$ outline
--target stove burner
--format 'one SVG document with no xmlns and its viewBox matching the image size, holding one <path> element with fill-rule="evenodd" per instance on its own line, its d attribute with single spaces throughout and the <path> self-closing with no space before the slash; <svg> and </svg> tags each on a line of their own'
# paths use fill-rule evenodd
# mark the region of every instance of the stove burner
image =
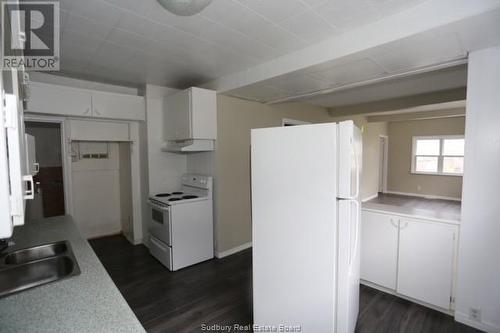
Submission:
<svg viewBox="0 0 500 333">
<path fill-rule="evenodd" d="M 179 195 L 183 194 L 183 192 L 172 192 L 173 195 Z"/>
<path fill-rule="evenodd" d="M 168 201 L 179 201 L 183 199 L 180 198 L 170 198 L 172 199 L 168 199 Z"/>
<path fill-rule="evenodd" d="M 172 195 L 168 193 L 161 193 L 154 196 L 157 197 L 168 197 Z"/>
<path fill-rule="evenodd" d="M 191 199 L 198 198 L 198 196 L 194 195 L 186 195 L 181 198 L 183 199 Z"/>
</svg>

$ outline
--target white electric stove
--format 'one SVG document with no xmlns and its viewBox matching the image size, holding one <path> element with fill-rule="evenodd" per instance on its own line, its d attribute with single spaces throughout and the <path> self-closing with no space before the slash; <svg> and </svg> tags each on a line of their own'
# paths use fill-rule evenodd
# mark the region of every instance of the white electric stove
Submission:
<svg viewBox="0 0 500 333">
<path fill-rule="evenodd" d="M 151 207 L 150 240 L 149 245 L 150 253 L 170 270 L 173 271 L 213 258 L 214 254 L 213 245 L 213 211 L 212 194 L 213 182 L 212 177 L 193 174 L 187 174 L 182 177 L 182 187 L 176 191 L 160 193 L 150 196 L 149 203 Z"/>
</svg>

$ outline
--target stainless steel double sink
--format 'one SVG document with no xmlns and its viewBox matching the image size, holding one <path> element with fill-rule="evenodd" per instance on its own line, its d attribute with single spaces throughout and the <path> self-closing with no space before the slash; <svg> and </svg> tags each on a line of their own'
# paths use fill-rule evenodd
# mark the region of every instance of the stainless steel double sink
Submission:
<svg viewBox="0 0 500 333">
<path fill-rule="evenodd" d="M 9 253 L 5 253 L 0 256 L 0 298 L 31 288 L 57 281 L 80 274 L 80 269 L 77 262 L 70 245 L 68 241 L 63 241 L 59 242 L 46 244 L 18 250 Z"/>
</svg>

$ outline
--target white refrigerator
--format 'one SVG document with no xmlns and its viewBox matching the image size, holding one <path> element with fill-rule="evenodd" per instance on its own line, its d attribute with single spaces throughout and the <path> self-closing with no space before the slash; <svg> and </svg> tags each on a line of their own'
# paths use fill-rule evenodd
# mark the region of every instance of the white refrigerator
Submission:
<svg viewBox="0 0 500 333">
<path fill-rule="evenodd" d="M 346 122 L 257 129 L 251 131 L 252 220 L 253 246 L 253 303 L 254 325 L 263 331 L 275 328 L 279 331 L 300 331 L 304 333 L 354 333 L 359 308 L 360 222 L 360 202 L 359 196 L 362 159 L 362 142 L 361 133 L 351 120 Z"/>
</svg>

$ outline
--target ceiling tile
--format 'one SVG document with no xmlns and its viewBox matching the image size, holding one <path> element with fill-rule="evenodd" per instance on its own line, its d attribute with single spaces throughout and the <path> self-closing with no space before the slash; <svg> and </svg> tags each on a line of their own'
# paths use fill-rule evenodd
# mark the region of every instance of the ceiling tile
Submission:
<svg viewBox="0 0 500 333">
<path fill-rule="evenodd" d="M 63 52 L 66 44 L 68 49 L 73 46 L 79 46 L 80 48 L 84 48 L 94 53 L 100 46 L 104 42 L 104 38 L 97 38 L 100 36 L 85 35 L 77 31 L 67 29 L 61 33 L 61 49 Z"/>
<path fill-rule="evenodd" d="M 261 42 L 257 41 L 238 31 L 216 24 L 205 30 L 201 33 L 200 37 L 218 44 L 223 48 L 228 48 L 246 57 L 254 58 L 256 64 L 260 59 L 260 62 L 271 59 L 279 54 L 277 50 Z"/>
<path fill-rule="evenodd" d="M 95 20 L 83 17 L 80 16 L 74 13 L 70 12 L 68 17 L 68 21 L 63 31 L 69 30 L 77 32 L 81 35 L 90 36 L 96 36 L 96 38 L 105 38 L 113 28 L 113 26 L 101 23 Z"/>
<path fill-rule="evenodd" d="M 329 88 L 330 85 L 326 82 L 317 78 L 312 77 L 307 74 L 290 74 L 271 79 L 266 81 L 262 83 L 267 85 L 272 86 L 286 92 L 291 95 L 302 94 L 325 89 Z"/>
<path fill-rule="evenodd" d="M 441 34 L 431 33 L 426 33 L 418 36 L 404 39 L 400 41 L 396 47 L 389 45 L 380 47 L 370 53 L 371 57 L 379 64 L 392 73 L 427 66 L 456 58 L 466 57 L 467 53 L 462 47 L 458 37 L 452 33 Z"/>
<path fill-rule="evenodd" d="M 344 31 L 352 29 L 375 21 L 381 18 L 380 14 L 376 12 L 372 5 L 371 5 L 364 0 L 349 0 L 351 1 L 333 0 L 325 3 L 314 8 L 316 12 L 322 16 L 331 24 L 337 28 Z"/>
<path fill-rule="evenodd" d="M 233 96 L 263 102 L 287 97 L 288 95 L 286 92 L 278 88 L 268 85 L 254 84 L 256 85 L 251 85 L 234 90 L 227 92 L 227 94 Z"/>
<path fill-rule="evenodd" d="M 251 0 L 237 0 L 246 7 L 250 8 L 255 11 L 264 16 L 270 20 L 275 22 L 279 22 L 288 18 L 299 14 L 307 10 L 307 6 L 299 0 L 273 0 L 261 1 Z"/>
<path fill-rule="evenodd" d="M 112 26 L 117 23 L 118 20 L 123 13 L 122 10 L 103 1 L 99 0 L 87 0 L 83 1 L 79 0 L 80 1 L 74 1 L 71 7 L 70 12 L 79 16 L 91 19 Z"/>
<path fill-rule="evenodd" d="M 159 29 L 160 25 L 156 23 L 149 21 L 143 17 L 132 13 L 127 12 L 122 15 L 114 27 L 124 30 L 150 38 L 151 38 L 155 32 Z"/>
<path fill-rule="evenodd" d="M 149 40 L 145 37 L 135 33 L 120 29 L 121 28 L 114 28 L 107 37 L 106 41 L 109 42 L 120 45 L 126 45 L 133 48 L 138 49 L 142 49 L 147 46 Z"/>
<path fill-rule="evenodd" d="M 318 42 L 325 39 L 332 37 L 339 32 L 322 18 L 322 17 L 310 10 L 288 19 L 280 23 L 281 26 L 291 32 L 306 40 L 310 43 Z"/>
<path fill-rule="evenodd" d="M 340 86 L 352 83 L 365 81 L 376 77 L 385 73 L 385 70 L 369 59 L 363 59 L 339 65 L 333 64 L 331 68 L 315 72 L 313 68 L 309 74 L 313 77 L 327 82 L 332 86 Z"/>
</svg>

